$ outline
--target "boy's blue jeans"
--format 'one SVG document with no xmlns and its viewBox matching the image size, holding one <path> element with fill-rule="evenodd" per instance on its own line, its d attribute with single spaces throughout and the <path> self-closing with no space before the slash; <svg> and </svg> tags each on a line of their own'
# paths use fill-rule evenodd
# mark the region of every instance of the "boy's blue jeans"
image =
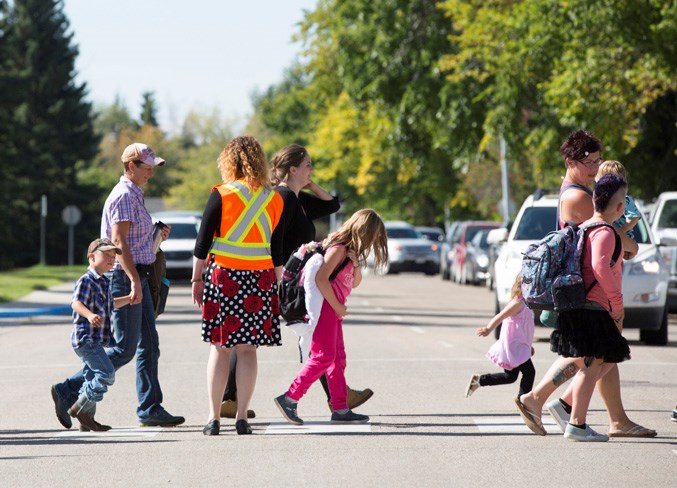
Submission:
<svg viewBox="0 0 677 488">
<path fill-rule="evenodd" d="M 85 342 L 75 349 L 75 353 L 81 358 L 84 364 L 82 372 L 84 380 L 80 393 L 84 393 L 89 401 L 96 402 L 101 401 L 109 386 L 113 384 L 115 379 L 115 369 L 104 348 L 100 344 L 96 344 Z"/>
<path fill-rule="evenodd" d="M 113 310 L 111 318 L 115 342 L 106 352 L 116 370 L 129 362 L 137 355 L 136 368 L 136 385 L 138 401 L 137 415 L 140 420 L 150 416 L 161 406 L 163 397 L 158 378 L 159 340 L 156 328 L 153 304 L 147 277 L 141 277 L 143 299 L 141 304 L 129 305 Z M 60 396 L 70 404 L 75 403 L 84 380 L 82 369 L 63 382 L 55 385 Z M 107 274 L 111 282 L 111 290 L 114 297 L 128 295 L 131 290 L 131 283 L 124 270 L 115 270 Z"/>
</svg>

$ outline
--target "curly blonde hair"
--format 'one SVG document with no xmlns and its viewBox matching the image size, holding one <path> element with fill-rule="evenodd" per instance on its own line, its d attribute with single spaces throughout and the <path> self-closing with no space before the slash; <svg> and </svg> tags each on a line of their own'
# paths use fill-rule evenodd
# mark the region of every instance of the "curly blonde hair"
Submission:
<svg viewBox="0 0 677 488">
<path fill-rule="evenodd" d="M 222 179 L 225 183 L 229 183 L 238 179 L 243 179 L 248 186 L 253 187 L 263 186 L 270 189 L 269 172 L 268 166 L 263 149 L 257 140 L 251 136 L 242 136 L 232 139 L 219 155 L 217 162 L 221 175 Z"/>
<path fill-rule="evenodd" d="M 338 230 L 327 237 L 322 245 L 325 249 L 334 244 L 343 244 L 350 250 L 354 251 L 357 256 L 360 266 L 364 266 L 368 255 L 373 251 L 374 255 L 374 270 L 383 270 L 388 262 L 387 234 L 383 221 L 377 212 L 372 209 L 362 209 L 354 213 Z"/>
</svg>

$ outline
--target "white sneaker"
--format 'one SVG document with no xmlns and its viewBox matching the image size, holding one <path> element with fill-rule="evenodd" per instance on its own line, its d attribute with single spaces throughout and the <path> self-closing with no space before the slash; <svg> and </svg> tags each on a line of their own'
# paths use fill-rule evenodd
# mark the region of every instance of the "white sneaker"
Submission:
<svg viewBox="0 0 677 488">
<path fill-rule="evenodd" d="M 567 424 L 564 434 L 564 437 L 572 441 L 589 442 L 606 442 L 610 439 L 607 435 L 598 433 L 591 428 L 586 424 L 585 430 L 570 424 Z"/>
<path fill-rule="evenodd" d="M 547 403 L 546 407 L 549 413 L 553 418 L 556 422 L 562 431 L 565 432 L 568 423 L 570 419 L 570 414 L 566 412 L 559 399 L 555 399 Z"/>
</svg>

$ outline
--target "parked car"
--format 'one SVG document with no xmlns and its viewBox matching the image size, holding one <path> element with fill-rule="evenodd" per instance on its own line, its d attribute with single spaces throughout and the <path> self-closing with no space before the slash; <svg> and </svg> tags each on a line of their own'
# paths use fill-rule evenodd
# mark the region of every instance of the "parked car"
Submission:
<svg viewBox="0 0 677 488">
<path fill-rule="evenodd" d="M 444 240 L 444 234 L 442 230 L 437 227 L 432 227 L 418 226 L 414 229 L 425 238 L 433 242 L 440 243 Z"/>
<path fill-rule="evenodd" d="M 439 269 L 439 244 L 431 242 L 420 235 L 411 224 L 400 221 L 386 221 L 385 225 L 388 241 L 389 264 L 385 272 L 394 274 L 404 271 L 416 271 L 423 272 L 428 275 L 435 275 Z"/>
<path fill-rule="evenodd" d="M 168 239 L 162 243 L 161 248 L 164 252 L 166 261 L 167 273 L 168 277 L 172 277 L 186 279 L 190 279 L 192 274 L 193 260 L 193 252 L 202 216 L 201 212 L 183 211 L 155 212 L 152 216 L 154 222 L 160 221 L 171 226 L 171 231 Z"/>
<path fill-rule="evenodd" d="M 464 281 L 467 275 L 466 266 L 466 252 L 468 244 L 475 236 L 478 233 L 484 230 L 491 230 L 499 227 L 499 223 L 486 221 L 468 221 L 462 223 L 458 232 L 458 239 L 454 244 L 450 252 L 450 276 L 453 281 L 460 283 Z"/>
<path fill-rule="evenodd" d="M 489 257 L 488 253 L 490 247 L 487 240 L 489 229 L 483 229 L 476 233 L 472 240 L 467 244 L 464 264 L 461 274 L 461 283 L 465 284 L 480 285 L 485 283 L 488 278 Z"/>
<path fill-rule="evenodd" d="M 677 246 L 677 192 L 664 192 L 659 195 L 653 205 L 649 220 L 654 239 L 662 245 L 662 254 L 664 259 L 670 268 L 674 270 L 677 265 L 674 261 L 674 256 L 676 256 L 675 246 Z M 670 312 L 677 312 L 677 272 L 673 272 L 670 277 L 668 289 L 668 307 Z"/>
<path fill-rule="evenodd" d="M 449 280 L 450 278 L 451 260 L 453 247 L 460 237 L 460 232 L 463 221 L 456 221 L 450 225 L 440 247 L 440 275 L 443 280 Z"/>
<path fill-rule="evenodd" d="M 638 254 L 631 260 L 625 261 L 623 272 L 623 288 L 625 315 L 624 328 L 640 328 L 640 339 L 648 344 L 663 345 L 667 343 L 668 335 L 668 311 L 666 303 L 667 293 L 668 269 L 643 217 L 632 230 L 632 236 L 639 246 Z M 510 297 L 510 291 L 516 275 L 521 270 L 522 256 L 528 245 L 543 238 L 548 232 L 555 230 L 558 195 L 536 192 L 525 200 L 517 215 L 510 232 L 506 228 L 491 234 L 489 241 L 499 240 L 506 241 L 496 260 L 495 273 L 495 285 L 496 293 L 495 306 L 497 312 L 506 305 Z"/>
</svg>

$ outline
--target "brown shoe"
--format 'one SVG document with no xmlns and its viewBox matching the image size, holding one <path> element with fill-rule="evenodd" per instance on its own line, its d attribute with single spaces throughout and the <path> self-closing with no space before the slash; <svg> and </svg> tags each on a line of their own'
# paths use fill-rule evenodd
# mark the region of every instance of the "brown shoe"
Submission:
<svg viewBox="0 0 677 488">
<path fill-rule="evenodd" d="M 348 408 L 352 410 L 363 404 L 371 398 L 374 394 L 372 390 L 368 388 L 364 390 L 354 390 L 349 387 L 348 388 L 347 400 Z M 328 400 L 328 407 L 331 412 L 333 412 L 333 408 L 331 404 L 331 400 Z"/>
<path fill-rule="evenodd" d="M 220 410 L 220 417 L 225 418 L 236 418 L 237 408 L 237 401 L 231 400 L 226 400 L 222 402 Z M 255 411 L 251 410 L 247 410 L 247 418 L 255 418 Z"/>
<path fill-rule="evenodd" d="M 111 430 L 112 426 L 102 424 L 98 423 L 92 416 L 92 421 L 96 428 L 92 429 L 87 426 L 81 422 L 79 430 L 82 432 L 87 432 L 91 431 L 98 432 L 103 432 Z"/>
<path fill-rule="evenodd" d="M 352 410 L 360 406 L 370 399 L 373 396 L 374 392 L 369 388 L 362 390 L 354 390 L 348 387 L 348 393 L 347 398 L 348 408 Z"/>
</svg>

